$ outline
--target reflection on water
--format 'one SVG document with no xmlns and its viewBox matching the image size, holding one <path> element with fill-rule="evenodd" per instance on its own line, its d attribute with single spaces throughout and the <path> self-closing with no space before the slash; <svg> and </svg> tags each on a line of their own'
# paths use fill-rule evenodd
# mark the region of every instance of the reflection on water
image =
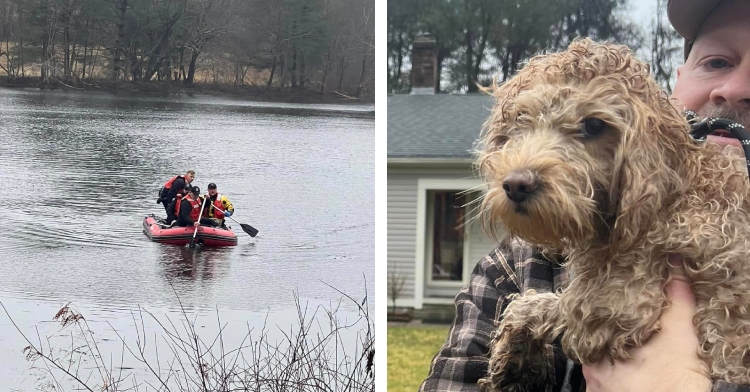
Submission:
<svg viewBox="0 0 750 392">
<path fill-rule="evenodd" d="M 182 284 L 198 284 L 209 283 L 213 280 L 230 273 L 231 266 L 231 262 L 227 248 L 202 248 L 192 249 L 188 247 L 169 246 L 165 246 L 160 249 L 163 253 L 162 260 L 162 267 L 166 280 L 171 284 L 178 287 Z M 253 247 L 253 243 L 247 245 Z"/>
<path fill-rule="evenodd" d="M 371 107 L 359 106 L 271 104 L 225 99 L 185 97 L 171 99 L 0 89 L 0 182 L 8 186 L 10 202 L 4 212 L 5 235 L 0 238 L 0 300 L 18 305 L 17 314 L 31 325 L 50 318 L 49 312 L 38 313 L 28 304 L 59 304 L 72 302 L 128 329 L 123 320 L 137 304 L 171 311 L 180 307 L 227 311 L 243 323 L 270 309 L 281 314 L 294 309 L 292 291 L 297 289 L 304 300 L 328 304 L 333 294 L 323 282 L 354 296 L 364 296 L 365 280 L 372 303 L 374 288 L 374 126 Z M 142 218 L 150 213 L 163 214 L 163 207 L 155 203 L 157 191 L 167 179 L 190 168 L 197 170 L 196 184 L 205 190 L 207 183 L 215 181 L 236 207 L 235 218 L 261 230 L 257 238 L 251 238 L 232 222 L 240 243 L 235 247 L 220 249 L 193 249 L 151 243 L 141 231 Z M 22 347 L 17 340 L 0 340 L 8 369 L 18 367 L 12 354 Z M 15 336 L 7 321 L 0 321 L 0 336 Z M 0 385 L 13 385 L 13 373 L 0 374 Z"/>
</svg>

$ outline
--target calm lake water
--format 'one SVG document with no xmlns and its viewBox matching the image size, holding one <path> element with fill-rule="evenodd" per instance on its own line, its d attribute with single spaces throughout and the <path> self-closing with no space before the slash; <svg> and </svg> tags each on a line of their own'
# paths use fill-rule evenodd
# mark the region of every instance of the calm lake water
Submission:
<svg viewBox="0 0 750 392">
<path fill-rule="evenodd" d="M 297 318 L 294 290 L 309 308 L 336 303 L 342 296 L 325 283 L 361 301 L 367 295 L 374 312 L 374 119 L 371 106 L 276 104 L 208 97 L 143 98 L 94 93 L 0 89 L 0 182 L 7 192 L 3 218 L 5 231 L 0 240 L 0 300 L 21 329 L 38 342 L 36 327 L 43 336 L 59 332 L 59 324 L 49 321 L 60 307 L 69 302 L 83 312 L 103 349 L 121 352 L 115 331 L 135 340 L 133 313 L 140 306 L 160 317 L 180 318 L 180 302 L 210 340 L 215 336 L 218 312 L 229 336 L 239 337 L 251 327 L 292 325 Z M 235 206 L 235 218 L 260 230 L 258 237 L 251 238 L 230 221 L 240 241 L 237 247 L 197 250 L 153 243 L 142 233 L 141 224 L 147 213 L 163 214 L 163 207 L 155 203 L 157 191 L 167 179 L 188 169 L 197 170 L 195 185 L 205 191 L 208 182 L 216 182 L 221 193 L 226 194 Z M 39 383 L 39 370 L 30 369 L 21 351 L 26 344 L 4 313 L 0 311 L 0 384 L 19 390 L 33 390 Z M 339 314 L 353 320 L 357 313 L 352 301 L 344 301 Z"/>
</svg>

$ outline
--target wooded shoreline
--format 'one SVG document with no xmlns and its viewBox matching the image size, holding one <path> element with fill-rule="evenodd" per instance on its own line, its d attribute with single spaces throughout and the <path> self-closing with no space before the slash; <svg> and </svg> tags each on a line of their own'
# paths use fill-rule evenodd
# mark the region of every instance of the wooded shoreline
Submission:
<svg viewBox="0 0 750 392">
<path fill-rule="evenodd" d="M 11 78 L 9 85 L 34 85 L 56 88 L 82 89 L 171 91 L 173 86 L 179 91 L 195 88 L 245 96 L 264 96 L 322 101 L 340 94 L 349 97 L 373 99 L 375 87 L 374 44 L 374 2 L 370 0 L 283 0 L 270 2 L 263 0 L 23 0 L 0 0 L 0 75 Z M 155 83 L 155 87 L 144 87 L 144 83 Z"/>
<path fill-rule="evenodd" d="M 204 95 L 272 102 L 290 103 L 325 104 L 374 104 L 374 97 L 354 98 L 335 91 L 320 92 L 304 89 L 272 88 L 268 89 L 264 86 L 231 86 L 208 83 L 195 83 L 190 88 L 176 81 L 161 81 L 137 82 L 102 80 L 92 80 L 83 82 L 56 80 L 44 80 L 40 77 L 14 77 L 0 76 L 0 88 L 33 88 L 47 90 L 97 91 L 116 94 L 139 95 Z"/>
</svg>

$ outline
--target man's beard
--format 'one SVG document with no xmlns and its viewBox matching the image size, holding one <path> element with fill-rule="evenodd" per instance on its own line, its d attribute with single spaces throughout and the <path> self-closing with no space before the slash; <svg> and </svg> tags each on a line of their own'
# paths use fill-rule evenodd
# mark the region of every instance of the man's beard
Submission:
<svg viewBox="0 0 750 392">
<path fill-rule="evenodd" d="M 698 111 L 699 116 L 702 118 L 712 117 L 717 118 L 723 118 L 735 121 L 747 129 L 750 124 L 750 110 L 744 109 L 737 109 L 719 106 L 709 102 Z"/>
</svg>

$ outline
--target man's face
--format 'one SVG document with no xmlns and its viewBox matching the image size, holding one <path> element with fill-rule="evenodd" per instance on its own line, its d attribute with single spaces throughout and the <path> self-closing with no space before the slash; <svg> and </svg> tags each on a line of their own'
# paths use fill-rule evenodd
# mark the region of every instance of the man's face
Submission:
<svg viewBox="0 0 750 392">
<path fill-rule="evenodd" d="M 195 177 L 195 175 L 193 174 L 187 174 L 185 177 L 185 179 L 188 181 L 186 182 L 192 183 Z"/>
<path fill-rule="evenodd" d="M 213 196 L 217 195 L 218 192 L 216 188 L 209 188 L 208 190 L 208 194 L 211 196 Z"/>
<path fill-rule="evenodd" d="M 727 0 L 720 4 L 705 21 L 691 50 L 686 63 L 678 68 L 678 76 L 673 95 L 685 109 L 694 110 L 704 117 L 726 117 L 741 123 L 746 127 L 750 127 L 750 22 L 750 2 L 742 0 Z M 732 144 L 740 147 L 739 140 L 720 137 L 712 137 L 712 141 L 722 144 Z"/>
</svg>

